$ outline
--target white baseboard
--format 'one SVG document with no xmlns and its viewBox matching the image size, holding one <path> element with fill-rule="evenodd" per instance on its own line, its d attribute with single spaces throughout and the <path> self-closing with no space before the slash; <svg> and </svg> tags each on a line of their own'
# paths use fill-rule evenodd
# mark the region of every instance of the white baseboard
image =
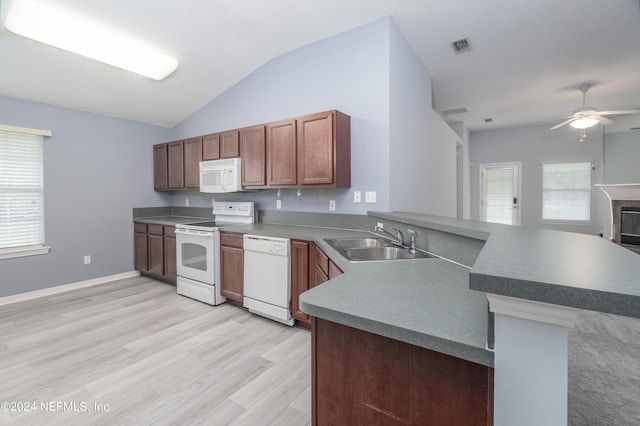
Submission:
<svg viewBox="0 0 640 426">
<path fill-rule="evenodd" d="M 116 274 L 78 282 L 66 284 L 48 288 L 4 297 L 0 298 L 0 306 L 41 297 L 47 296 L 72 290 L 106 283 L 122 279 L 134 277 L 140 275 L 139 271 L 130 271 L 124 273 Z"/>
</svg>

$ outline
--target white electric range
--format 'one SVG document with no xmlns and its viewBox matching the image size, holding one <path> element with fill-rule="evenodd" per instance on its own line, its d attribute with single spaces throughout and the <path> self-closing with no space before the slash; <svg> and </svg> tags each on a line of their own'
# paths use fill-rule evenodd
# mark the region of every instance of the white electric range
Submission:
<svg viewBox="0 0 640 426">
<path fill-rule="evenodd" d="M 219 226 L 226 224 L 250 224 L 255 222 L 254 202 L 216 202 L 213 207 L 214 221 L 204 221 L 175 225 L 176 241 L 177 271 L 177 293 L 212 305 L 219 305 L 227 300 L 221 293 L 220 284 L 220 247 Z"/>
</svg>

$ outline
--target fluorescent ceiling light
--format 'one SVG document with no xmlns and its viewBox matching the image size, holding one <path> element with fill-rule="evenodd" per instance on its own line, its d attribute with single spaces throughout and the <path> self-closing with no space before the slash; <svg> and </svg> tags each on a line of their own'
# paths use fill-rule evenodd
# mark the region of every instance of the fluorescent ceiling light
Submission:
<svg viewBox="0 0 640 426">
<path fill-rule="evenodd" d="M 177 68 L 178 63 L 176 59 L 155 50 L 140 40 L 133 38 L 122 32 L 68 11 L 55 8 L 45 3 L 32 0 L 2 0 L 3 14 L 5 27 L 16 34 L 75 53 L 157 80 L 165 78 Z"/>
<path fill-rule="evenodd" d="M 600 122 L 596 119 L 592 117 L 583 117 L 575 120 L 570 123 L 571 126 L 577 129 L 584 129 L 592 127 Z"/>
</svg>

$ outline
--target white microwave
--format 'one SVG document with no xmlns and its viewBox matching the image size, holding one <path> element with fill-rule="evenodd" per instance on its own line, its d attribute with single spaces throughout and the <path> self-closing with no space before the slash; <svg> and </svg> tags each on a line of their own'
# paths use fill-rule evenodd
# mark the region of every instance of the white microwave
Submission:
<svg viewBox="0 0 640 426">
<path fill-rule="evenodd" d="M 213 160 L 200 162 L 200 192 L 211 193 L 217 193 L 238 192 L 242 190 L 241 185 L 241 158 L 228 158 L 230 159 Z"/>
</svg>

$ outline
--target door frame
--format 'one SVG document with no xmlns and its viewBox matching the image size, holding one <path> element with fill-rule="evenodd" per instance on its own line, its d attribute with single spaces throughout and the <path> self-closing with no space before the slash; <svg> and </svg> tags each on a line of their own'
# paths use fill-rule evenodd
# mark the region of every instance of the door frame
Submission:
<svg viewBox="0 0 640 426">
<path fill-rule="evenodd" d="M 520 227 L 521 223 L 522 180 L 522 161 L 512 161 L 510 162 L 484 163 L 479 165 L 479 195 L 478 199 L 479 205 L 479 221 L 485 221 L 485 210 L 483 206 L 485 193 L 485 182 L 483 174 L 485 169 L 493 167 L 515 167 L 517 172 L 517 203 L 515 206 L 516 212 L 515 219 L 517 223 L 513 224 Z"/>
</svg>

